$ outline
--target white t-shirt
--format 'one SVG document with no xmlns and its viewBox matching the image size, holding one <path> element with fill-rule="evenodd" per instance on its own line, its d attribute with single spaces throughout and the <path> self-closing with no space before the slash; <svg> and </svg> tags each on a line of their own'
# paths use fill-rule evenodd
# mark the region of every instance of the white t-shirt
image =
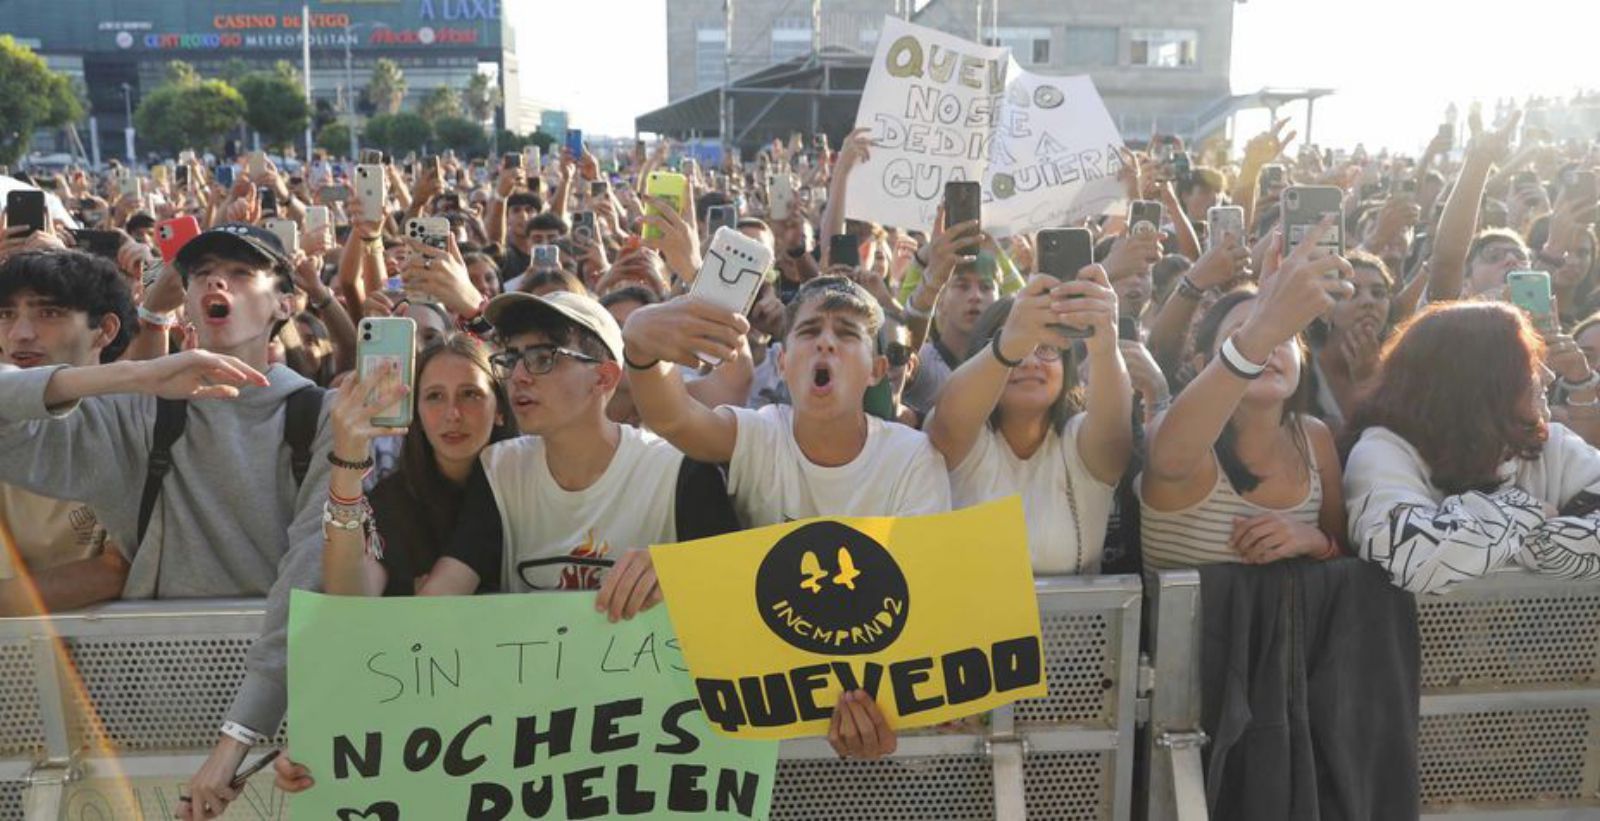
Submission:
<svg viewBox="0 0 1600 821">
<path fill-rule="evenodd" d="M 954 506 L 961 508 L 1013 495 L 1022 496 L 1033 569 L 1036 574 L 1097 574 L 1100 570 L 1108 520 L 1114 503 L 1115 487 L 1095 479 L 1078 452 L 1077 440 L 1087 414 L 1079 413 L 1069 420 L 1062 434 L 1052 429 L 1039 449 L 1026 461 L 1017 456 L 1000 433 L 985 423 L 968 455 L 950 473 Z M 1073 502 L 1079 521 L 1073 520 Z"/>
<path fill-rule="evenodd" d="M 787 405 L 769 405 L 756 410 L 731 407 L 737 422 L 736 442 L 728 476 L 728 487 L 739 521 L 748 528 L 819 516 L 898 516 L 944 512 L 950 510 L 950 487 L 943 459 L 924 434 L 908 427 L 867 416 L 868 432 L 864 449 L 849 464 L 827 468 L 810 462 L 801 451 L 793 435 L 794 409 Z"/>
<path fill-rule="evenodd" d="M 554 480 L 547 465 L 544 439 L 527 435 L 495 444 L 485 449 L 480 458 L 501 515 L 504 548 L 500 551 L 502 591 L 598 589 L 602 572 L 627 550 L 676 541 L 675 491 L 683 454 L 652 433 L 622 424 L 619 445 L 603 475 L 589 487 L 578 491 L 565 491 Z M 479 563 L 457 556 L 476 568 Z"/>
</svg>

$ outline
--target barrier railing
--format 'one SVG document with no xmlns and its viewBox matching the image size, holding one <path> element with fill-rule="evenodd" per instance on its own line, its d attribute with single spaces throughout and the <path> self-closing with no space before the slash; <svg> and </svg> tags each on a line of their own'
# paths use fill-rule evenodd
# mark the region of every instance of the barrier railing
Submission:
<svg viewBox="0 0 1600 821">
<path fill-rule="evenodd" d="M 146 818 L 172 817 L 179 788 L 203 761 L 242 673 L 244 652 L 261 625 L 260 601 L 123 602 L 46 619 L 0 619 L 0 821 L 129 817 L 123 784 Z M 786 743 L 781 748 L 772 819 L 1068 819 L 1128 819 L 1131 808 L 1141 584 L 1130 577 L 1042 579 L 1037 586 L 1051 695 L 991 713 L 986 721 L 903 735 L 896 755 L 874 762 L 840 761 L 820 738 Z M 285 818 L 286 799 L 258 776 L 227 818 Z M 58 659 L 56 636 L 71 662 Z"/>
<path fill-rule="evenodd" d="M 1419 760 L 1424 819 L 1571 819 L 1600 817 L 1600 585 L 1555 580 L 1515 570 L 1459 586 L 1445 594 L 1417 596 L 1422 655 Z M 1151 631 L 1155 686 L 1149 711 L 1149 821 L 1192 821 L 1206 818 L 1200 763 L 1199 639 L 1201 590 L 1197 571 L 1176 571 L 1155 575 L 1151 591 Z"/>
</svg>

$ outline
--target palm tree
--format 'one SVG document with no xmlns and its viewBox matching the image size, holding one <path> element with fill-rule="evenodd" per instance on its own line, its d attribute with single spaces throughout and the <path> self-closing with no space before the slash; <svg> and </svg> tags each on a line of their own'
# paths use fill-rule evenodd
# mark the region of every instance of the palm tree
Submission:
<svg viewBox="0 0 1600 821">
<path fill-rule="evenodd" d="M 488 74 L 475 73 L 469 82 L 463 93 L 464 105 L 471 117 L 478 122 L 485 122 L 491 120 L 502 102 L 502 90 Z"/>
<path fill-rule="evenodd" d="M 461 101 L 460 96 L 455 90 L 448 87 L 441 86 L 430 90 L 424 97 L 418 108 L 418 112 L 423 118 L 431 123 L 441 119 L 459 117 L 461 112 Z"/>
<path fill-rule="evenodd" d="M 366 97 L 374 109 L 382 113 L 394 114 L 399 112 L 407 90 L 407 82 L 401 67 L 391 59 L 381 58 L 376 61 L 366 89 Z"/>
</svg>

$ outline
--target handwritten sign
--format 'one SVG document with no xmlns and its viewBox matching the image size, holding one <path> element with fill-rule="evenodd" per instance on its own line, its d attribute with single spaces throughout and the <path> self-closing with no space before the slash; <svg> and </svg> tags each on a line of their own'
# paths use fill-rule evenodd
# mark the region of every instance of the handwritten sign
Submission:
<svg viewBox="0 0 1600 821">
<path fill-rule="evenodd" d="M 952 513 L 906 518 L 811 519 L 652 549 L 652 558 L 706 718 L 721 732 L 740 738 L 790 738 L 826 734 L 834 705 L 842 691 L 861 689 L 873 695 L 892 728 L 908 728 L 945 722 L 1046 693 L 1039 619 L 1020 500 L 1014 497 Z"/>
<path fill-rule="evenodd" d="M 847 217 L 908 228 L 931 228 L 947 181 L 978 180 L 983 184 L 984 227 L 996 236 L 1060 226 L 1122 206 L 1125 194 L 1116 177 L 1121 167 L 1119 134 L 1089 76 L 1052 77 L 1024 71 L 1011 57 L 1008 49 L 986 46 L 887 16 L 856 117 L 856 128 L 871 128 L 875 143 L 870 160 L 849 177 Z"/>
<path fill-rule="evenodd" d="M 296 590 L 291 599 L 289 664 L 291 755 L 310 769 L 317 786 L 291 799 L 293 818 L 389 821 L 419 819 L 592 818 L 637 815 L 653 818 L 767 818 L 777 745 L 725 739 L 710 730 L 699 708 L 666 615 L 659 607 L 614 626 L 594 610 L 593 594 L 530 594 L 452 598 L 378 599 L 324 596 Z"/>
</svg>

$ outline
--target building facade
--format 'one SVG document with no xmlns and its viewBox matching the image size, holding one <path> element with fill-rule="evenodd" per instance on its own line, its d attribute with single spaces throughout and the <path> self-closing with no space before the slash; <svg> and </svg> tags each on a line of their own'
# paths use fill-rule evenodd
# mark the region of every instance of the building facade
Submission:
<svg viewBox="0 0 1600 821">
<path fill-rule="evenodd" d="M 302 1 L 282 0 L 70 0 L 70 13 L 64 13 L 61 0 L 5 0 L 0 6 L 5 21 L 1 29 L 41 55 L 52 68 L 84 83 L 106 155 L 120 156 L 127 111 L 162 82 L 167 62 L 180 59 L 193 65 L 202 77 L 215 77 L 242 66 L 249 70 L 270 69 L 280 59 L 302 67 Z M 361 94 L 379 57 L 398 62 L 407 82 L 406 107 L 412 107 L 434 87 L 464 88 L 475 72 L 489 74 L 500 82 L 505 100 L 521 100 L 514 33 L 501 14 L 501 0 L 308 0 L 311 31 L 311 80 L 314 98 L 328 100 L 342 114 L 347 96 Z M 509 126 L 518 130 L 521 107 L 513 105 Z"/>
<path fill-rule="evenodd" d="M 1046 74 L 1090 74 L 1122 132 L 1131 138 L 1146 135 L 1156 126 L 1165 131 L 1189 132 L 1204 122 L 1209 109 L 1229 97 L 1234 0 L 1149 0 L 1137 3 L 1112 3 L 1102 0 L 834 0 L 730 0 L 733 6 L 733 65 L 727 75 L 736 78 L 811 50 L 813 43 L 873 54 L 884 15 L 909 16 L 912 21 L 962 37 L 1007 45 L 1023 67 Z M 669 96 L 673 101 L 721 84 L 725 75 L 725 0 L 667 0 Z"/>
</svg>

